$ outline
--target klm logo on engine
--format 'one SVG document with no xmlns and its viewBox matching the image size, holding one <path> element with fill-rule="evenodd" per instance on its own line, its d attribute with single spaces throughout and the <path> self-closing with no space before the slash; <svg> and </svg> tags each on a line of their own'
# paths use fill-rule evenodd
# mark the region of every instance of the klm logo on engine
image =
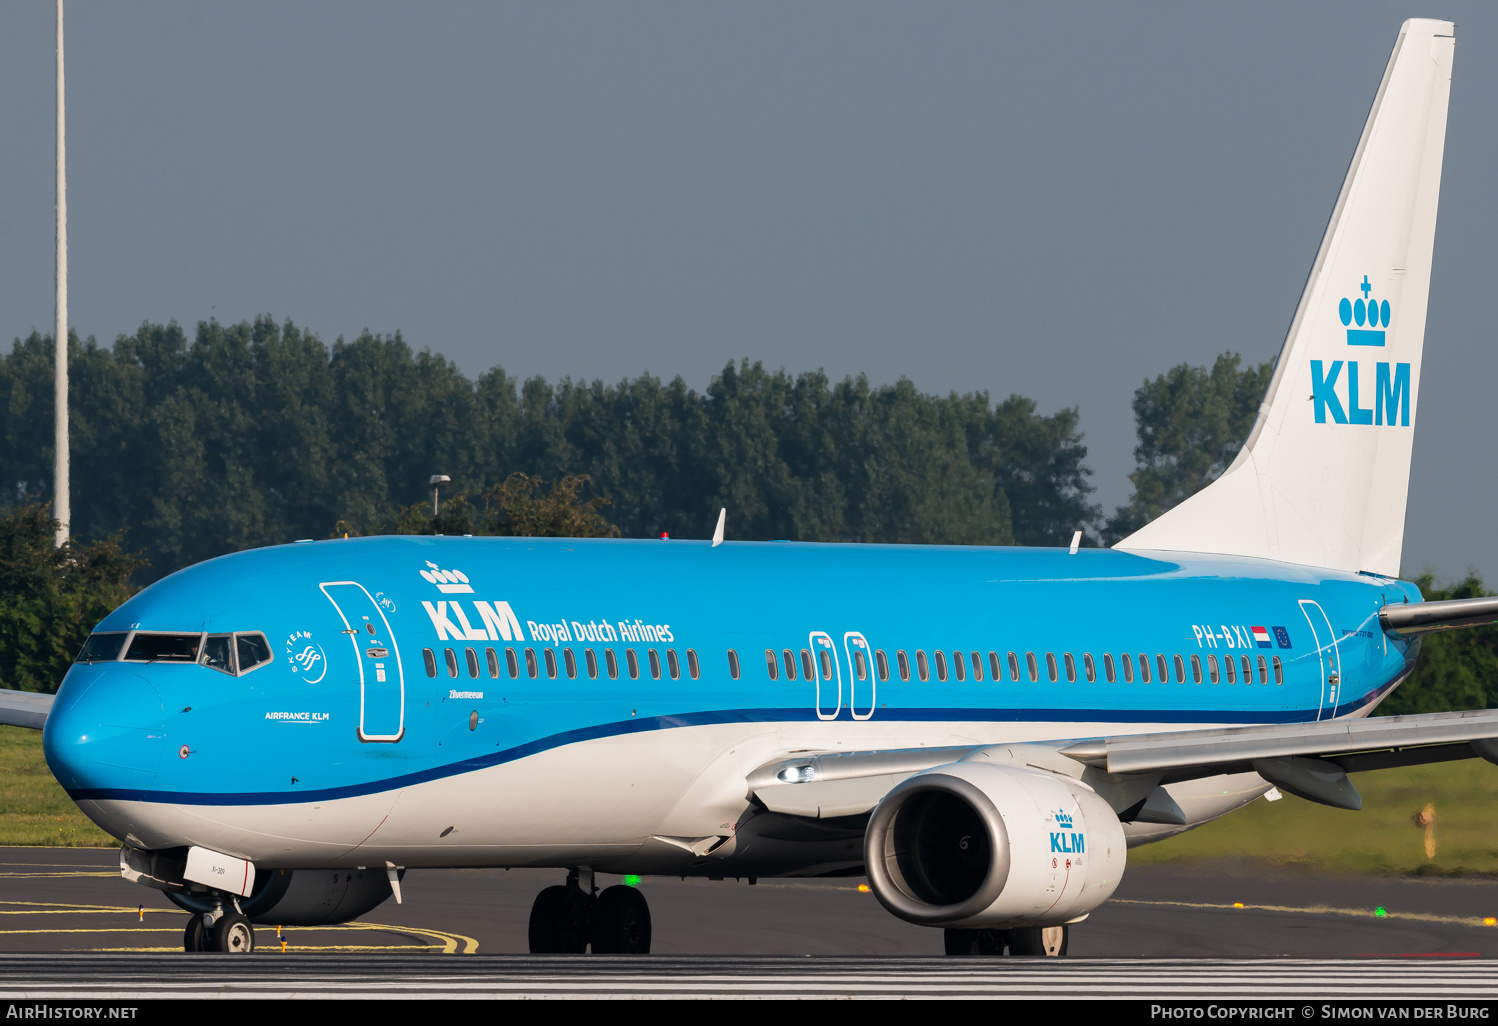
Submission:
<svg viewBox="0 0 1498 1026">
<path fill-rule="evenodd" d="M 1050 851 L 1054 853 L 1080 854 L 1085 853 L 1085 837 L 1083 833 L 1070 831 L 1074 824 L 1071 815 L 1058 809 L 1054 814 L 1055 824 L 1063 830 L 1050 832 Z"/>
<path fill-rule="evenodd" d="M 1411 363 L 1348 360 L 1311 360 L 1312 395 L 1315 423 L 1327 423 L 1328 414 L 1336 424 L 1409 427 L 1411 384 Z M 1365 275 L 1358 288 L 1363 294 L 1354 300 L 1343 297 L 1338 308 L 1339 318 L 1346 331 L 1346 345 L 1360 347 L 1384 347 L 1392 313 L 1390 302 L 1371 297 L 1372 286 Z M 1372 372 L 1372 390 L 1368 392 L 1370 368 Z"/>
</svg>

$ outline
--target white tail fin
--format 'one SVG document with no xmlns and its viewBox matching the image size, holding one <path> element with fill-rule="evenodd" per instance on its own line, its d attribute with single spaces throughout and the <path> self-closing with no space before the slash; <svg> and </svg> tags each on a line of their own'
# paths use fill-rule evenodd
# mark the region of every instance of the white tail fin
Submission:
<svg viewBox="0 0 1498 1026">
<path fill-rule="evenodd" d="M 1454 28 L 1451 22 L 1415 18 L 1403 24 L 1254 426 L 1244 448 L 1222 477 L 1119 543 L 1118 548 L 1242 554 L 1351 571 L 1399 573 L 1454 47 Z"/>
</svg>

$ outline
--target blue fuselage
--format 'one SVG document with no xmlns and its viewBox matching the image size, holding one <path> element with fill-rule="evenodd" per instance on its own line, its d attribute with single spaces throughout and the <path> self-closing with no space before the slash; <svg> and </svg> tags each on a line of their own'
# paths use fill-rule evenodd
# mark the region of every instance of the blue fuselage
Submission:
<svg viewBox="0 0 1498 1026">
<path fill-rule="evenodd" d="M 1410 583 L 1247 559 L 1044 549 L 653 541 L 389 537 L 296 544 L 229 555 L 185 569 L 144 590 L 101 622 L 97 632 L 264 633 L 271 659 L 237 676 L 194 661 L 99 661 L 74 665 L 63 684 L 45 734 L 48 761 L 74 799 L 224 806 L 328 801 L 460 775 L 592 739 L 713 724 L 823 724 L 846 743 L 919 735 L 923 724 L 964 724 L 971 735 L 1002 739 L 1015 725 L 1045 723 L 1057 737 L 1087 736 L 1097 724 L 1195 725 L 1301 721 L 1363 713 L 1409 671 L 1415 652 L 1377 627 L 1383 604 L 1420 600 Z"/>
</svg>

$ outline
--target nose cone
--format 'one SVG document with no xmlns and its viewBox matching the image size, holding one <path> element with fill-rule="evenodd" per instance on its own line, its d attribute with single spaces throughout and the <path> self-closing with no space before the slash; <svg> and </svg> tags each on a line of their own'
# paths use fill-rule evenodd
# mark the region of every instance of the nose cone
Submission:
<svg viewBox="0 0 1498 1026">
<path fill-rule="evenodd" d="M 154 783 L 164 748 L 164 710 L 156 689 L 143 676 L 123 669 L 80 666 L 73 667 L 58 694 L 44 730 L 44 754 L 55 777 L 70 791 L 148 791 Z"/>
</svg>

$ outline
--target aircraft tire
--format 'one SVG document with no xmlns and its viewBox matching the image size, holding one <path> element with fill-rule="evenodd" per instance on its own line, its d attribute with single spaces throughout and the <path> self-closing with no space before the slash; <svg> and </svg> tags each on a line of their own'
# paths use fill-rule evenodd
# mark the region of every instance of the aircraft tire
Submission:
<svg viewBox="0 0 1498 1026">
<path fill-rule="evenodd" d="M 946 928 L 944 932 L 945 953 L 950 956 L 1003 956 L 1008 939 L 1009 931 L 991 929 L 979 930 Z"/>
<path fill-rule="evenodd" d="M 572 887 L 558 885 L 543 889 L 534 901 L 529 920 L 528 937 L 530 952 L 536 954 L 581 954 L 586 952 L 588 947 L 593 898 Z"/>
<path fill-rule="evenodd" d="M 203 920 L 201 914 L 191 914 L 184 932 L 184 951 L 188 953 L 199 953 L 205 950 L 206 931 L 203 925 Z"/>
<path fill-rule="evenodd" d="M 1038 927 L 1016 928 L 1010 931 L 1009 954 L 1017 956 L 1029 956 L 1060 957 L 1066 954 L 1069 941 L 1069 926 L 1063 926 L 1039 928 Z"/>
<path fill-rule="evenodd" d="M 615 885 L 604 890 L 597 898 L 593 913 L 592 934 L 592 950 L 594 954 L 649 954 L 651 939 L 651 920 L 647 900 L 636 888 L 625 885 Z"/>
<path fill-rule="evenodd" d="M 247 918 L 237 913 L 227 912 L 216 920 L 211 931 L 207 934 L 205 948 L 218 953 L 249 954 L 254 950 L 254 931 Z"/>
</svg>

